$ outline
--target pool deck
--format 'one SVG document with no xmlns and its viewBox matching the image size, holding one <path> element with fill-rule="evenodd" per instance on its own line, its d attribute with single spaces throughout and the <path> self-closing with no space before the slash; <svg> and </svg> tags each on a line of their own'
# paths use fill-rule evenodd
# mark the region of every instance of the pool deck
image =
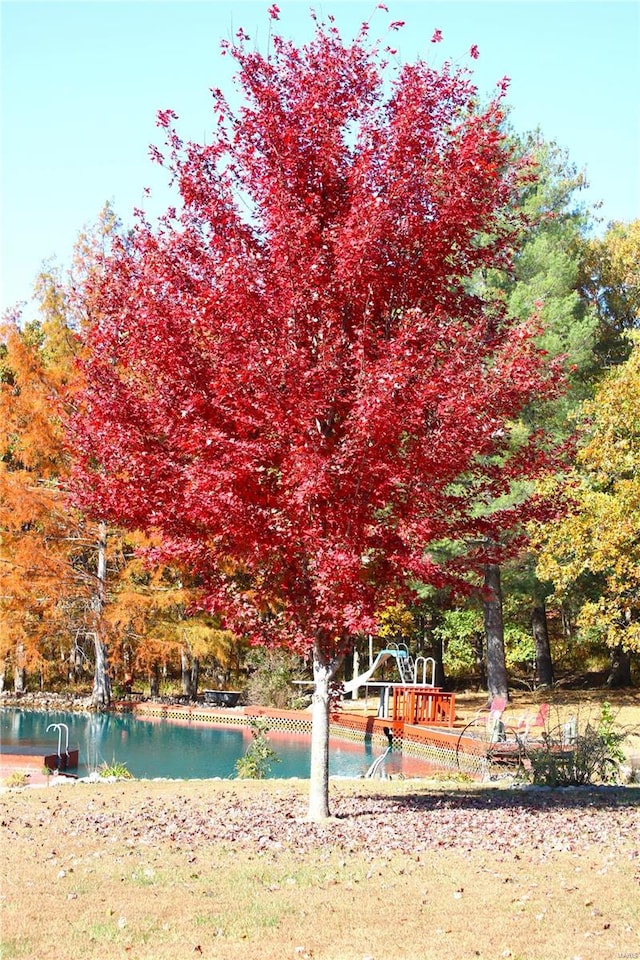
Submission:
<svg viewBox="0 0 640 960">
<path fill-rule="evenodd" d="M 25 774 L 28 779 L 29 786 L 38 787 L 47 786 L 53 780 L 58 778 L 44 772 L 43 758 L 38 756 L 0 753 L 0 781 L 4 781 L 16 773 Z"/>
</svg>

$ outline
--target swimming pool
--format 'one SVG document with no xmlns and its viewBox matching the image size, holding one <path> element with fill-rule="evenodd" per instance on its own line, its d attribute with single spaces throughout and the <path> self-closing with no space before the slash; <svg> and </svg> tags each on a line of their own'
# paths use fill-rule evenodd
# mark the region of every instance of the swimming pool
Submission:
<svg viewBox="0 0 640 960">
<path fill-rule="evenodd" d="M 135 778 L 204 779 L 218 777 L 226 778 L 235 776 L 235 761 L 244 755 L 252 739 L 250 729 L 245 727 L 219 727 L 202 723 L 138 719 L 129 714 L 23 710 L 19 708 L 2 708 L 0 712 L 0 752 L 7 754 L 31 754 L 41 756 L 58 752 L 58 732 L 46 729 L 51 723 L 66 723 L 69 729 L 69 748 L 79 750 L 78 776 L 86 776 L 104 764 L 123 763 Z M 269 777 L 274 778 L 309 777 L 310 740 L 309 735 L 271 730 L 268 735 L 270 744 L 280 758 L 280 762 L 273 764 Z M 358 743 L 333 737 L 330 742 L 329 772 L 331 776 L 358 777 L 365 774 L 375 759 L 384 752 L 385 746 L 367 741 Z M 405 756 L 399 751 L 393 751 L 384 764 L 385 775 L 426 776 L 432 767 L 425 761 Z"/>
</svg>

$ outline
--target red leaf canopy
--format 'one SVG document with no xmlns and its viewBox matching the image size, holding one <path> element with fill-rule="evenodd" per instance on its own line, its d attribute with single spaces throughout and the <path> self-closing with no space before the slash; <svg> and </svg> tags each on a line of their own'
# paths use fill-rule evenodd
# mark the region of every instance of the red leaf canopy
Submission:
<svg viewBox="0 0 640 960">
<path fill-rule="evenodd" d="M 93 316 L 85 395 L 73 428 L 79 454 L 78 497 L 101 515 L 164 535 L 167 555 L 199 571 L 207 607 L 224 610 L 234 626 L 302 650 L 321 637 L 329 652 L 358 630 L 370 629 L 379 594 L 414 577 L 440 584 L 446 575 L 428 555 L 428 546 L 443 539 L 489 535 L 491 523 L 504 526 L 509 516 L 482 517 L 476 505 L 503 493 L 514 476 L 527 476 L 541 466 L 533 455 L 491 472 L 509 442 L 503 425 L 535 396 L 552 390 L 555 378 L 532 342 L 533 332 L 512 326 L 498 299 L 483 297 L 482 271 L 508 266 L 518 227 L 512 209 L 519 176 L 502 130 L 500 97 L 481 109 L 468 73 L 416 62 L 391 73 L 363 33 L 348 46 L 333 27 L 318 26 L 314 39 L 301 49 L 276 36 L 269 56 L 248 50 L 243 39 L 226 49 L 236 59 L 244 105 L 235 115 L 219 91 L 213 91 L 217 130 L 210 145 L 180 142 L 171 110 L 158 115 L 167 134 L 166 162 L 179 188 L 182 205 L 154 227 L 141 218 L 133 232 L 113 249 L 86 292 Z"/>
</svg>

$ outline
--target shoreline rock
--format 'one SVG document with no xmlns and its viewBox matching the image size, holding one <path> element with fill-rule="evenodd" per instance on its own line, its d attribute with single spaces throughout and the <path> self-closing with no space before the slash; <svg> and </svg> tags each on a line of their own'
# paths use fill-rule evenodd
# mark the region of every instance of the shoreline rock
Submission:
<svg viewBox="0 0 640 960">
<path fill-rule="evenodd" d="M 96 709 L 92 705 L 91 697 L 68 693 L 42 692 L 28 692 L 21 694 L 16 694 L 10 691 L 3 691 L 0 695 L 0 707 L 22 707 L 34 709 L 58 709 L 68 711 L 91 711 Z"/>
</svg>

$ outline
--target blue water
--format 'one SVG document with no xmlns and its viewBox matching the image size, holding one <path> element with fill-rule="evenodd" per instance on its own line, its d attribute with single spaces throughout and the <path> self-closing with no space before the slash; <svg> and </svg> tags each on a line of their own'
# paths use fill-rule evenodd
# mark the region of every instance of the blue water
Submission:
<svg viewBox="0 0 640 960">
<path fill-rule="evenodd" d="M 45 729 L 52 723 L 66 723 L 69 728 L 69 749 L 79 749 L 78 777 L 98 770 L 103 763 L 123 763 L 135 778 L 156 778 L 197 779 L 235 776 L 235 761 L 244 755 L 251 742 L 250 729 L 213 727 L 202 723 L 137 719 L 127 714 L 85 714 L 60 711 L 34 711 L 6 708 L 0 711 L 0 752 L 5 753 L 46 755 L 58 752 L 58 731 Z M 310 738 L 306 735 L 269 731 L 269 742 L 281 760 L 273 764 L 269 776 L 273 778 L 309 777 Z M 364 775 L 375 758 L 385 751 L 381 745 L 331 739 L 329 770 L 331 776 L 359 777 Z M 429 764 L 406 757 L 394 750 L 385 766 L 387 775 L 426 776 Z M 66 744 L 63 730 L 61 747 L 64 752 Z"/>
</svg>

